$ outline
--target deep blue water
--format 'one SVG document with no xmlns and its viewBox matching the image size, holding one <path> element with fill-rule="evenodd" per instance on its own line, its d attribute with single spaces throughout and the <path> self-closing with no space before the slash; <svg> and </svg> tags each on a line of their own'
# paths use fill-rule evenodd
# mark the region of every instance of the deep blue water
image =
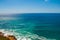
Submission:
<svg viewBox="0 0 60 40">
<path fill-rule="evenodd" d="M 6 15 L 0 16 L 0 29 L 20 29 L 31 32 L 32 33 L 36 34 L 40 36 L 42 36 L 53 39 L 60 40 L 60 13 L 26 13 L 22 14 L 18 14 Z"/>
</svg>

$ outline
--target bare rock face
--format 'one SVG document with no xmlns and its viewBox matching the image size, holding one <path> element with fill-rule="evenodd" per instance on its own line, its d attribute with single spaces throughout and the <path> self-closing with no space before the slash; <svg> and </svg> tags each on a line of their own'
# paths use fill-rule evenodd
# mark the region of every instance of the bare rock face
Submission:
<svg viewBox="0 0 60 40">
<path fill-rule="evenodd" d="M 8 40 L 10 39 L 3 36 L 0 36 L 0 40 Z"/>
<path fill-rule="evenodd" d="M 9 34 L 7 38 L 9 38 L 11 40 L 18 40 L 14 37 L 16 36 L 10 35 Z"/>
<path fill-rule="evenodd" d="M 4 36 L 4 33 L 0 32 L 0 40 L 18 40 L 14 37 L 16 36 L 10 35 Z"/>
<path fill-rule="evenodd" d="M 0 32 L 0 36 L 4 36 L 4 33 Z"/>
</svg>

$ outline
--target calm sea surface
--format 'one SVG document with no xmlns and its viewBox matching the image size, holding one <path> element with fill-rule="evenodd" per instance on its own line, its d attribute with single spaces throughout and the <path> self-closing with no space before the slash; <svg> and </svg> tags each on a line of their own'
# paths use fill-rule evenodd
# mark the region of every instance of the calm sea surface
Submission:
<svg viewBox="0 0 60 40">
<path fill-rule="evenodd" d="M 17 39 L 18 40 L 23 36 L 24 36 L 23 39 L 21 40 L 24 40 L 24 37 L 26 37 L 31 38 L 28 40 L 39 40 L 40 37 L 41 39 L 41 40 L 45 39 L 43 40 L 60 40 L 60 14 L 58 13 L 27 13 L 23 14 L 19 14 L 5 15 L 0 15 L 0 31 L 5 31 L 5 33 L 8 33 L 10 31 L 11 34 L 13 32 L 14 35 L 18 37 L 16 37 Z M 30 35 L 30 36 L 29 37 L 29 35 Z"/>
</svg>

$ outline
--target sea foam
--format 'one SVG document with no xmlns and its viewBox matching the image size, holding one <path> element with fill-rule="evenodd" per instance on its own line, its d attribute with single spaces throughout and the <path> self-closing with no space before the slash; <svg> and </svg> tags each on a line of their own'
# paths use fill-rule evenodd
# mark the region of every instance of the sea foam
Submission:
<svg viewBox="0 0 60 40">
<path fill-rule="evenodd" d="M 4 34 L 4 36 L 10 35 L 14 35 L 17 39 L 18 40 L 57 40 L 55 39 L 51 39 L 41 36 L 40 36 L 36 34 L 30 33 L 32 32 L 24 31 L 20 30 L 20 29 L 0 29 L 0 32 L 3 32 Z M 17 31 L 19 30 L 19 32 Z"/>
</svg>

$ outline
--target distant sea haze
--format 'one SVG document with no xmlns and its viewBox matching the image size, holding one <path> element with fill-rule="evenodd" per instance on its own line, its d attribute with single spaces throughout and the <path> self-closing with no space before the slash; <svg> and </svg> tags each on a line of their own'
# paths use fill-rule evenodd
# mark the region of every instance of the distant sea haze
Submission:
<svg viewBox="0 0 60 40">
<path fill-rule="evenodd" d="M 9 23 L 9 24 L 11 23 L 12 24 L 16 23 L 17 20 L 17 23 L 20 22 L 19 20 L 21 20 L 21 23 L 24 24 L 25 23 L 28 24 L 29 22 L 32 23 L 33 25 L 35 25 L 35 28 L 38 29 L 38 30 L 41 29 L 41 30 L 60 30 L 60 14 L 59 13 L 25 13 L 25 14 L 12 14 L 12 15 L 4 15 L 0 17 L 0 20 L 3 20 L 6 21 L 6 20 L 10 20 L 7 22 L 4 25 L 7 23 Z M 9 25 L 9 26 L 14 26 L 14 25 Z M 21 25 L 18 25 L 18 26 L 21 26 Z M 8 28 L 8 27 L 5 27 L 5 28 Z M 12 21 L 14 22 L 12 23 Z M 14 27 L 12 27 L 13 29 Z M 17 29 L 18 27 L 16 27 Z M 9 21 L 12 20 L 12 21 Z M 2 26 L 3 29 L 3 26 Z M 2 22 L 4 22 L 2 21 Z M 14 19 L 15 19 L 15 20 Z M 14 20 L 14 21 L 13 20 Z M 14 21 L 15 21 L 15 22 Z M 16 26 L 17 26 L 17 25 Z M 1 27 L 0 27 L 1 28 Z"/>
</svg>

